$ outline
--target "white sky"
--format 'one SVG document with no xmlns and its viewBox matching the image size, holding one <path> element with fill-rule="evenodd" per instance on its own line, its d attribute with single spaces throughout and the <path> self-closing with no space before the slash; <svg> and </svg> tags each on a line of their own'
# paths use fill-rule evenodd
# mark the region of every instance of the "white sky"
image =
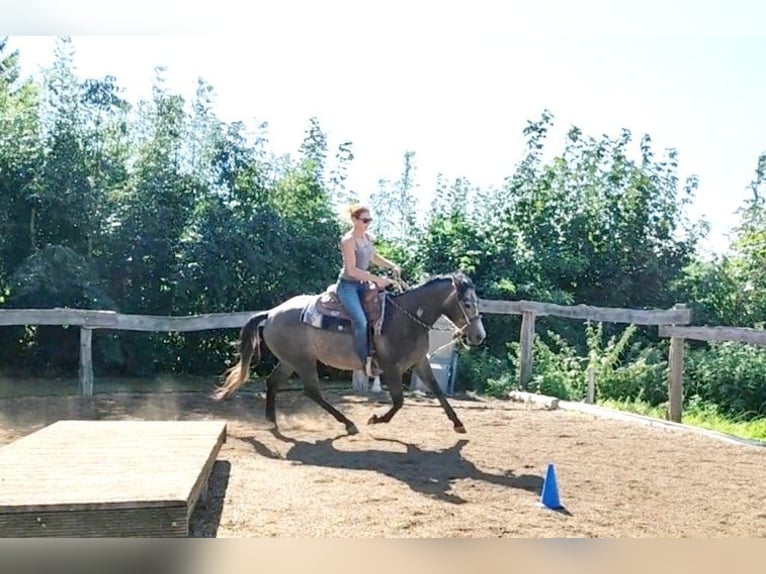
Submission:
<svg viewBox="0 0 766 574">
<path fill-rule="evenodd" d="M 758 155 L 766 150 L 766 74 L 762 73 L 766 52 L 766 5 L 737 1 L 657 1 L 537 0 L 533 3 L 388 1 L 379 4 L 333 0 L 261 2 L 258 7 L 240 8 L 231 0 L 202 3 L 148 0 L 117 4 L 87 0 L 28 0 L 18 9 L 11 0 L 0 0 L 0 35 L 10 35 L 9 47 L 19 49 L 25 75 L 52 61 L 54 35 L 73 35 L 78 75 L 84 78 L 112 74 L 131 100 L 148 96 L 155 65 L 167 66 L 168 88 L 191 96 L 199 76 L 214 85 L 217 114 L 224 120 L 242 120 L 252 127 L 267 120 L 270 148 L 277 152 L 296 152 L 310 116 L 317 116 L 332 148 L 351 139 L 355 156 L 348 181 L 363 196 L 373 191 L 379 178 L 397 179 L 405 150 L 416 151 L 417 181 L 423 194 L 432 191 L 437 171 L 451 178 L 464 176 L 477 185 L 500 185 L 521 155 L 524 125 L 548 107 L 553 113 L 558 130 L 549 138 L 557 152 L 563 130 L 577 124 L 587 135 L 617 135 L 622 127 L 632 130 L 636 152 L 641 134 L 650 133 L 657 153 L 674 146 L 680 154 L 680 175 L 697 174 L 701 180 L 692 214 L 706 216 L 713 224 L 712 247 L 721 251 L 726 245 L 724 234 L 736 220 L 734 211 L 746 197 Z"/>
</svg>

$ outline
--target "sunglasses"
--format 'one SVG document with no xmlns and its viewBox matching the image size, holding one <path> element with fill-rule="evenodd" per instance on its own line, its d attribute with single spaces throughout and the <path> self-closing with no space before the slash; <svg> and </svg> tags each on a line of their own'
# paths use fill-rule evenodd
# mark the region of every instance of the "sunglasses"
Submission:
<svg viewBox="0 0 766 574">
<path fill-rule="evenodd" d="M 372 218 L 360 218 L 359 220 L 364 223 L 367 224 L 369 224 L 372 220 Z"/>
</svg>

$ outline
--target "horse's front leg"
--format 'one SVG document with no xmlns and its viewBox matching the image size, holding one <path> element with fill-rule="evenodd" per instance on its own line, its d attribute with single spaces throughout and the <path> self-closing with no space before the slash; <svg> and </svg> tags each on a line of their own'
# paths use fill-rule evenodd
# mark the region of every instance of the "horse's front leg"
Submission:
<svg viewBox="0 0 766 574">
<path fill-rule="evenodd" d="M 392 400 L 392 405 L 390 409 L 381 416 L 373 414 L 368 421 L 368 424 L 388 423 L 396 413 L 400 410 L 403 404 L 402 372 L 392 367 L 385 367 L 380 376 L 382 383 L 387 384 Z"/>
<path fill-rule="evenodd" d="M 414 371 L 418 376 L 429 388 L 436 397 L 449 419 L 453 422 L 454 430 L 459 433 L 465 433 L 466 429 L 449 403 L 434 375 L 427 357 L 423 357 L 414 367 Z"/>
</svg>

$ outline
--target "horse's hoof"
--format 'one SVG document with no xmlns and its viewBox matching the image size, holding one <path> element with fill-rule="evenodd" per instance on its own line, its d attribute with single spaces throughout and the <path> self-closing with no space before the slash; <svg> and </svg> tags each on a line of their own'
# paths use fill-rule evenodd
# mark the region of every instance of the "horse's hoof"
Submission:
<svg viewBox="0 0 766 574">
<path fill-rule="evenodd" d="M 359 433 L 358 429 L 355 424 L 350 424 L 352 425 L 347 426 L 347 433 L 350 435 L 355 435 Z"/>
<path fill-rule="evenodd" d="M 462 424 L 460 425 L 456 425 L 454 428 L 455 432 L 456 432 L 460 434 L 466 434 L 466 430 L 465 428 Z"/>
<path fill-rule="evenodd" d="M 377 415 L 373 415 L 368 419 L 367 424 L 370 425 L 376 424 L 379 422 L 378 419 Z"/>
</svg>

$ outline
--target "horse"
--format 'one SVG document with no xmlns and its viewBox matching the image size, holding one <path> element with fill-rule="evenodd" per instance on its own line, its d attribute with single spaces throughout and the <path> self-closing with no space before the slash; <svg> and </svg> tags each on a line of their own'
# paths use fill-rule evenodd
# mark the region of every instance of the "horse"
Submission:
<svg viewBox="0 0 766 574">
<path fill-rule="evenodd" d="M 344 425 L 349 436 L 358 433 L 356 425 L 322 397 L 316 362 L 341 370 L 359 370 L 365 367 L 354 350 L 350 320 L 334 293 L 334 285 L 330 285 L 324 293 L 296 295 L 270 309 L 254 315 L 242 326 L 237 344 L 239 360 L 223 372 L 222 382 L 211 395 L 216 401 L 229 397 L 249 379 L 251 365 L 259 362 L 261 338 L 278 361 L 266 379 L 267 386 L 265 412 L 266 419 L 276 426 L 275 397 L 280 385 L 295 372 L 302 381 L 304 394 Z M 453 337 L 473 346 L 481 345 L 486 336 L 474 283 L 465 273 L 459 272 L 436 275 L 412 287 L 400 281 L 396 291 L 379 289 L 371 282 L 364 298 L 364 307 L 370 323 L 370 340 L 376 356 L 381 380 L 388 388 L 393 404 L 383 415 L 372 415 L 367 424 L 389 423 L 403 405 L 402 374 L 412 368 L 437 399 L 458 433 L 466 433 L 465 427 L 447 400 L 432 371 L 429 361 L 429 331 L 440 317 L 445 316 L 456 328 Z"/>
</svg>

